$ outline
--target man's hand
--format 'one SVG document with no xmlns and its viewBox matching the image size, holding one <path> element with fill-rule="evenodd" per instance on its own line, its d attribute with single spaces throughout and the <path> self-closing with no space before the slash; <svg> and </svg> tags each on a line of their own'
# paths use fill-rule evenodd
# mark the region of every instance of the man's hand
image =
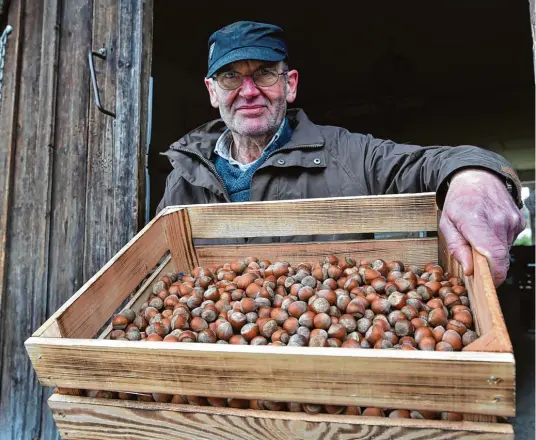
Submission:
<svg viewBox="0 0 536 440">
<path fill-rule="evenodd" d="M 453 256 L 462 266 L 466 275 L 473 275 L 473 263 L 471 247 L 486 257 L 489 263 L 493 279 L 496 286 L 504 282 L 509 266 L 509 249 L 519 233 L 525 228 L 525 221 L 521 212 L 515 204 L 505 185 L 495 174 L 486 171 L 470 169 L 458 172 L 452 179 L 446 196 L 440 225 L 440 229 L 444 236 L 449 250 Z"/>
</svg>

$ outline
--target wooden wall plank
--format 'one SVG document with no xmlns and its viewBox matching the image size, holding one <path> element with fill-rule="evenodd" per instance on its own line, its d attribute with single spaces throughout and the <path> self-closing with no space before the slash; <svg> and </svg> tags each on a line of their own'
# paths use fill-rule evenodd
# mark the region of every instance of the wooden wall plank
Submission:
<svg viewBox="0 0 536 440">
<path fill-rule="evenodd" d="M 114 118 L 99 111 L 95 103 L 92 95 L 89 104 L 88 136 L 86 213 L 83 279 L 87 280 L 105 265 L 115 254 L 119 250 L 110 246 L 113 242 L 115 233 L 113 226 L 114 160 L 115 136 L 115 122 Z M 95 58 L 94 64 L 101 102 L 106 109 L 115 112 L 116 94 L 118 19 L 117 0 L 94 0 L 93 5 L 92 41 L 89 49 L 96 51 L 106 49 L 106 60 Z"/>
<path fill-rule="evenodd" d="M 408 264 L 414 264 L 422 267 L 429 262 L 437 262 L 438 248 L 436 238 L 410 238 L 412 239 L 388 240 L 376 240 L 300 243 L 280 243 L 272 244 L 196 247 L 199 264 L 203 266 L 210 266 L 250 256 L 254 256 L 272 261 L 286 261 L 294 265 L 304 262 L 316 262 L 325 256 L 332 253 L 338 256 L 350 256 L 357 260 L 365 258 L 370 259 L 382 258 L 388 261 L 396 259 L 401 260 Z"/>
<path fill-rule="evenodd" d="M 210 344 L 166 344 L 162 343 L 101 340 L 71 340 L 33 337 L 26 341 L 26 346 L 42 385 L 69 388 L 95 389 L 176 394 L 324 403 L 393 408 L 423 409 L 511 416 L 515 415 L 514 384 L 514 358 L 510 353 L 431 352 L 388 350 L 320 349 L 305 347 L 241 346 Z M 500 377 L 500 381 L 489 383 L 489 376 Z"/>
<path fill-rule="evenodd" d="M 505 424 L 435 421 L 431 420 L 396 419 L 356 416 L 329 415 L 325 414 L 311 415 L 300 413 L 242 410 L 226 408 L 195 407 L 187 405 L 158 404 L 130 401 L 110 401 L 71 396 L 53 395 L 49 403 L 64 439 L 91 439 L 128 438 L 132 440 L 196 440 L 200 439 L 231 440 L 242 438 L 254 440 L 287 440 L 360 439 L 365 440 L 386 439 L 415 440 L 419 439 L 466 440 L 478 439 L 514 440 L 512 425 Z"/>
<path fill-rule="evenodd" d="M 147 213 L 145 209 L 150 209 L 150 206 L 146 207 L 146 195 L 150 188 L 146 183 L 145 169 L 148 165 L 145 152 L 147 147 L 148 134 L 151 102 L 149 102 L 149 85 L 152 69 L 153 45 L 153 26 L 154 0 L 142 0 L 142 38 L 141 79 L 140 132 L 140 150 L 144 151 L 138 155 L 138 166 L 140 171 L 138 174 L 138 229 L 141 229 L 146 223 L 146 218 L 150 219 L 155 215 L 151 212 Z"/>
<path fill-rule="evenodd" d="M 13 181 L 10 187 L 9 226 L 6 231 L 9 236 L 9 250 L 6 261 L 5 315 L 2 320 L 4 336 L 2 350 L 2 383 L 0 407 L 5 409 L 3 417 L 12 422 L 2 434 L 12 438 L 28 438 L 39 437 L 41 433 L 41 413 L 44 389 L 37 382 L 35 372 L 20 346 L 46 317 L 49 232 L 50 192 L 52 177 L 53 146 L 54 133 L 57 56 L 57 28 L 58 2 L 52 0 L 45 2 L 18 2 L 11 5 L 24 17 L 24 23 L 18 22 L 24 41 L 21 54 L 20 85 L 17 107 L 17 125 L 13 133 L 16 137 L 12 176 Z"/>
<path fill-rule="evenodd" d="M 233 203 L 226 205 L 224 210 L 219 204 L 199 205 L 191 205 L 187 207 L 191 221 L 193 238 L 226 238 L 307 235 L 384 232 L 400 232 L 433 231 L 437 230 L 437 216 L 434 193 L 388 196 L 368 196 L 307 200 L 295 200 Z"/>
<path fill-rule="evenodd" d="M 9 36 L 6 50 L 4 70 L 4 77 L 2 87 L 2 98 L 0 102 L 0 146 L 0 322 L 4 322 L 4 310 L 8 310 L 4 305 L 7 282 L 7 257 L 10 220 L 10 205 L 12 201 L 11 197 L 13 182 L 16 131 L 18 112 L 20 85 L 20 71 L 22 64 L 22 44 L 23 34 L 22 30 L 23 14 L 22 0 L 16 0 L 10 10 L 9 21 L 14 28 Z M 2 325 L 0 327 L 0 356 L 3 356 L 3 342 L 5 335 Z M 2 378 L 0 374 L 0 388 L 1 390 Z"/>
<path fill-rule="evenodd" d="M 145 153 L 145 139 L 141 139 L 140 125 L 146 122 L 141 120 L 141 77 L 143 13 L 142 1 L 136 0 L 119 0 L 117 28 L 118 32 L 116 94 L 116 110 L 114 150 L 113 187 L 110 225 L 113 235 L 109 245 L 113 254 L 120 249 L 138 232 L 138 220 L 140 213 L 138 202 L 138 195 L 140 190 L 138 186 L 139 174 L 145 171 L 139 168 L 139 155 Z"/>
</svg>

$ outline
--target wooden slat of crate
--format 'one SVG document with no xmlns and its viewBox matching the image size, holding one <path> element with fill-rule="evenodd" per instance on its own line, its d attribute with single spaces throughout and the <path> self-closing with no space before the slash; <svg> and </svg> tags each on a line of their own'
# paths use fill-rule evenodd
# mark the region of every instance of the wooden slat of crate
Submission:
<svg viewBox="0 0 536 440">
<path fill-rule="evenodd" d="M 163 229 L 163 217 L 156 217 L 139 233 L 94 276 L 35 332 L 33 336 L 48 337 L 90 338 L 98 332 L 125 299 L 157 264 L 169 249 Z"/>
<path fill-rule="evenodd" d="M 254 256 L 274 262 L 280 260 L 286 261 L 294 265 L 304 262 L 312 263 L 319 261 L 328 254 L 334 254 L 338 256 L 350 255 L 357 260 L 366 258 L 371 259 L 382 258 L 387 261 L 400 260 L 408 264 L 414 264 L 421 267 L 430 262 L 437 262 L 438 246 L 436 238 L 411 238 L 394 240 L 390 239 L 380 240 L 347 241 L 304 243 L 288 243 L 249 245 L 219 246 L 196 246 L 197 255 L 200 265 L 207 266 L 219 264 L 248 256 Z"/>
<path fill-rule="evenodd" d="M 191 205 L 183 207 L 169 208 L 169 212 L 184 209 L 188 210 L 193 238 L 225 238 L 281 236 L 354 233 L 435 231 L 437 227 L 437 215 L 435 205 L 435 193 L 386 196 L 343 197 L 339 198 L 304 200 L 288 200 L 273 202 L 251 202 L 227 204 L 224 208 L 217 204 L 201 205 Z"/>
<path fill-rule="evenodd" d="M 357 349 L 261 346 L 241 346 L 210 344 L 146 342 L 30 338 L 25 344 L 42 385 L 69 388 L 93 389 L 241 398 L 325 403 L 394 408 L 421 409 L 513 416 L 515 411 L 514 396 L 514 359 L 510 353 L 432 352 L 389 350 L 361 350 Z M 489 379 L 491 375 L 502 380 L 490 383 Z"/>
<path fill-rule="evenodd" d="M 143 302 L 145 302 L 153 291 L 153 284 L 158 281 L 160 277 L 169 272 L 172 272 L 173 265 L 171 261 L 171 257 L 169 254 L 165 259 L 149 278 L 145 281 L 138 291 L 134 294 L 130 300 L 122 309 L 130 309 L 135 311 L 139 311 Z M 104 329 L 98 339 L 107 339 L 113 329 L 111 322 L 105 330 Z"/>
<path fill-rule="evenodd" d="M 60 432 L 62 439 L 107 440 L 115 438 L 127 438 L 131 440 L 234 440 L 238 439 L 259 440 L 290 440 L 359 439 L 363 440 L 384 439 L 417 440 L 427 439 L 458 440 L 514 440 L 512 425 L 495 423 L 434 421 L 430 420 L 397 419 L 319 414 L 314 416 L 303 413 L 276 412 L 154 403 L 84 398 L 54 394 L 48 401 Z"/>
</svg>

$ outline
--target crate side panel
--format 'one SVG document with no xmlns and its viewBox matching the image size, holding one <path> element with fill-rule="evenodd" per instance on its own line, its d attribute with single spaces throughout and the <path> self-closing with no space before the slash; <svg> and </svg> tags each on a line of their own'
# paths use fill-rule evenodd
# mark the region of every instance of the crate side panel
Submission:
<svg viewBox="0 0 536 440">
<path fill-rule="evenodd" d="M 187 207 L 191 222 L 193 238 L 221 238 L 285 236 L 333 234 L 387 232 L 412 232 L 437 230 L 437 216 L 434 193 L 387 196 L 359 197 L 301 200 L 289 200 L 273 202 L 252 202 L 227 204 L 224 209 L 219 205 L 192 205 Z"/>
<path fill-rule="evenodd" d="M 486 353 L 410 352 L 394 350 L 353 350 L 332 348 L 237 346 L 230 345 L 117 341 L 101 340 L 92 341 L 30 338 L 25 344 L 42 385 L 72 388 L 226 397 L 283 401 L 292 401 L 445 411 L 513 416 L 515 412 L 514 393 L 514 362 L 511 353 Z M 489 381 L 490 376 L 502 379 L 494 382 Z"/>
<path fill-rule="evenodd" d="M 148 279 L 143 284 L 138 291 L 134 294 L 130 300 L 122 309 L 130 309 L 137 312 L 139 311 L 141 306 L 149 297 L 153 292 L 153 284 L 157 282 L 160 277 L 167 273 L 172 271 L 173 265 L 171 261 L 171 256 L 168 255 L 165 259 Z M 103 339 L 109 338 L 110 334 L 113 329 L 111 322 L 101 333 L 98 338 Z"/>
<path fill-rule="evenodd" d="M 334 254 L 341 257 L 349 256 L 357 260 L 366 258 L 371 259 L 381 258 L 387 261 L 396 260 L 401 260 L 408 264 L 414 264 L 422 268 L 427 262 L 437 262 L 438 247 L 436 238 L 420 238 L 416 239 L 346 241 L 302 243 L 248 245 L 197 247 L 197 254 L 199 258 L 199 264 L 206 266 L 221 264 L 236 259 L 252 256 L 273 261 L 286 261 L 294 265 L 305 262 L 313 263 L 319 261 L 328 254 Z"/>
<path fill-rule="evenodd" d="M 502 440 L 514 438 L 511 425 L 504 424 L 391 419 L 385 418 L 320 415 L 312 416 L 302 413 L 265 412 L 250 410 L 238 410 L 226 408 L 189 407 L 184 405 L 156 404 L 146 404 L 139 402 L 105 401 L 101 399 L 76 398 L 52 396 L 49 404 L 63 439 L 94 439 L 127 438 L 134 440 L 168 440 L 172 439 L 191 440 L 207 439 L 222 440 L 233 440 L 239 438 L 255 440 L 277 440 L 281 439 L 300 440 L 305 438 L 309 440 L 330 438 L 370 440 L 380 438 L 395 438 L 403 440 L 440 438 L 444 440 L 457 439 Z"/>
<path fill-rule="evenodd" d="M 51 335 L 47 334 L 47 330 L 58 324 L 62 337 L 71 338 L 91 338 L 97 333 L 126 298 L 146 276 L 149 271 L 155 267 L 169 249 L 162 226 L 164 221 L 162 217 L 157 217 L 152 221 L 130 241 L 127 245 L 78 291 L 46 322 L 32 336 L 56 337 L 56 331 Z"/>
</svg>

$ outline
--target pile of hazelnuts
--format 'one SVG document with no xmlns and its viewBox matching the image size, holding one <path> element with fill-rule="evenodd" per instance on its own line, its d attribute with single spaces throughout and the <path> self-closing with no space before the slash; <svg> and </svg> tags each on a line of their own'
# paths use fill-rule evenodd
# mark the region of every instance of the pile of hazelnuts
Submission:
<svg viewBox="0 0 536 440">
<path fill-rule="evenodd" d="M 239 409 L 247 409 L 290 412 L 303 412 L 311 415 L 320 414 L 338 414 L 350 416 L 361 416 L 439 420 L 458 421 L 464 420 L 462 414 L 453 412 L 438 412 L 426 410 L 384 409 L 373 407 L 365 407 L 322 404 L 301 403 L 295 402 L 281 402 L 261 400 L 252 400 L 231 398 L 188 396 L 153 393 L 149 394 L 143 393 L 131 393 L 91 390 L 86 390 L 85 395 L 89 397 L 109 399 L 132 400 L 151 402 L 181 404 L 201 406 L 224 407 Z"/>
<path fill-rule="evenodd" d="M 416 350 L 459 351 L 477 338 L 473 325 L 473 318 L 463 280 L 446 272 L 438 264 L 428 263 L 423 268 L 398 261 L 370 260 L 357 261 L 348 256 L 341 258 L 330 254 L 317 264 L 302 263 L 294 267 L 285 261 L 272 262 L 251 257 L 212 267 L 197 267 L 187 274 L 166 274 L 153 285 L 153 292 L 137 313 L 127 308 L 113 318 L 111 339 L 157 341 L 180 343 L 203 343 Z"/>
</svg>

